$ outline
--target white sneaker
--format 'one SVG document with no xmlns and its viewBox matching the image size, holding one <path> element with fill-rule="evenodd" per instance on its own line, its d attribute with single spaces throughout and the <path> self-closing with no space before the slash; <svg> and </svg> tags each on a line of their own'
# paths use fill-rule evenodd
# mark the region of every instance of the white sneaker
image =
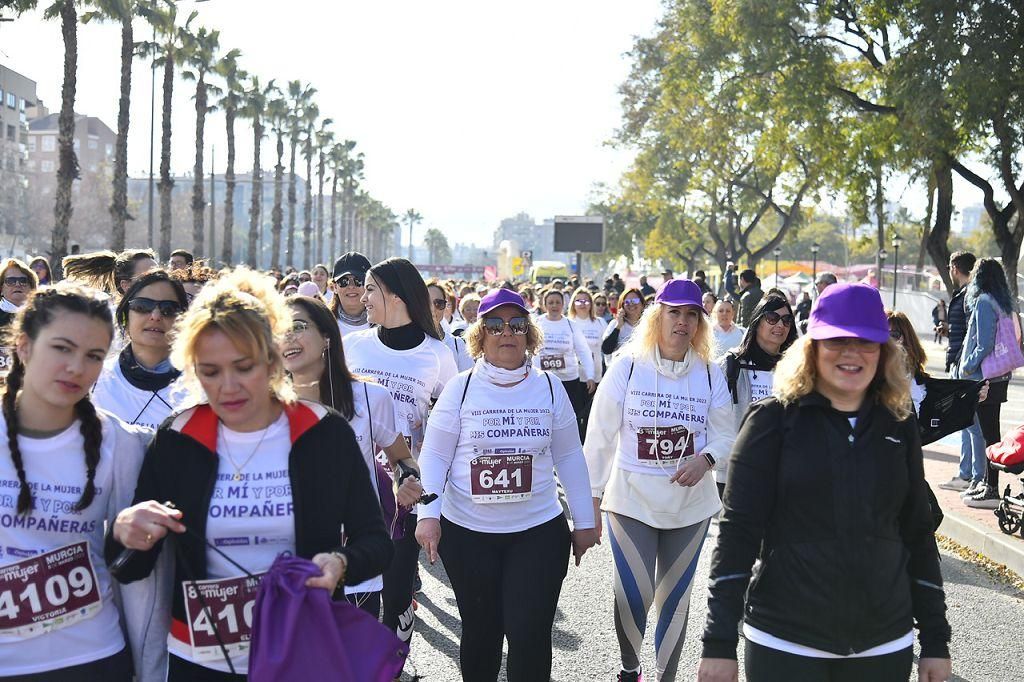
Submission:
<svg viewBox="0 0 1024 682">
<path fill-rule="evenodd" d="M 946 490 L 961 491 L 965 490 L 972 485 L 972 481 L 963 479 L 958 476 L 955 476 L 949 481 L 938 485 L 938 488 Z"/>
</svg>

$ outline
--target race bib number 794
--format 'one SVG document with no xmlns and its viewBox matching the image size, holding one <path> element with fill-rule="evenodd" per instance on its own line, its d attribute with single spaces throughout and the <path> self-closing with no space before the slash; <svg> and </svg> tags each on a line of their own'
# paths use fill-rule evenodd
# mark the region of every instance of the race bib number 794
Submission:
<svg viewBox="0 0 1024 682">
<path fill-rule="evenodd" d="M 81 541 L 0 568 L 0 636 L 10 636 L 27 639 L 66 627 L 94 616 L 102 607 L 102 601 L 88 548 L 87 542 Z"/>
<path fill-rule="evenodd" d="M 666 427 L 641 427 L 637 429 L 637 457 L 641 464 L 652 464 L 656 465 L 662 462 L 674 462 L 694 455 L 694 446 L 693 435 L 683 426 L 677 425 Z"/>
</svg>

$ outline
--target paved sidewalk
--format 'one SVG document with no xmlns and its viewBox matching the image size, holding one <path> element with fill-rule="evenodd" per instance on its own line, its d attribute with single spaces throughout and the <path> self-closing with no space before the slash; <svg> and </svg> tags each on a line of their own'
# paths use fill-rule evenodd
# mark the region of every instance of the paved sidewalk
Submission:
<svg viewBox="0 0 1024 682">
<path fill-rule="evenodd" d="M 992 510 L 968 508 L 960 498 L 958 492 L 939 489 L 938 485 L 950 479 L 958 471 L 959 447 L 949 444 L 950 440 L 959 439 L 959 433 L 952 437 L 925 447 L 924 452 L 925 475 L 943 511 L 945 517 L 938 531 L 956 542 L 975 551 L 993 561 L 1003 564 L 1019 575 L 1024 576 L 1024 539 L 1019 532 L 1013 535 L 1006 535 L 1000 530 L 997 518 Z M 1018 477 L 1001 473 L 999 486 L 1001 494 L 1008 483 L 1011 488 L 1011 493 L 1015 495 L 1021 492 L 1022 486 Z"/>
</svg>

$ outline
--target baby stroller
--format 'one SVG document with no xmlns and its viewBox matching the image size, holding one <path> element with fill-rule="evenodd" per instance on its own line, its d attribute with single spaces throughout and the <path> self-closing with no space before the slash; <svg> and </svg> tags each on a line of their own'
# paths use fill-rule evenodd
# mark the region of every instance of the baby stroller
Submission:
<svg viewBox="0 0 1024 682">
<path fill-rule="evenodd" d="M 997 443 L 987 448 L 986 453 L 991 465 L 1001 471 L 1016 475 L 1024 474 L 1024 426 L 1020 426 Z M 1001 531 L 1009 536 L 1019 531 L 1024 538 L 1024 493 L 1012 496 L 1009 484 L 1006 485 L 1001 502 L 995 511 Z"/>
</svg>

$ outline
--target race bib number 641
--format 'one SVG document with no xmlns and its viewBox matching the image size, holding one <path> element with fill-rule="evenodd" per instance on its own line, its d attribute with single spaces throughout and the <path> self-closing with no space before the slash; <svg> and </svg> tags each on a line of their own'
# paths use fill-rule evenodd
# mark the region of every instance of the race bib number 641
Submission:
<svg viewBox="0 0 1024 682">
<path fill-rule="evenodd" d="M 0 568 L 0 635 L 27 639 L 66 627 L 94 616 L 103 606 L 87 542 L 81 541 Z"/>
</svg>

